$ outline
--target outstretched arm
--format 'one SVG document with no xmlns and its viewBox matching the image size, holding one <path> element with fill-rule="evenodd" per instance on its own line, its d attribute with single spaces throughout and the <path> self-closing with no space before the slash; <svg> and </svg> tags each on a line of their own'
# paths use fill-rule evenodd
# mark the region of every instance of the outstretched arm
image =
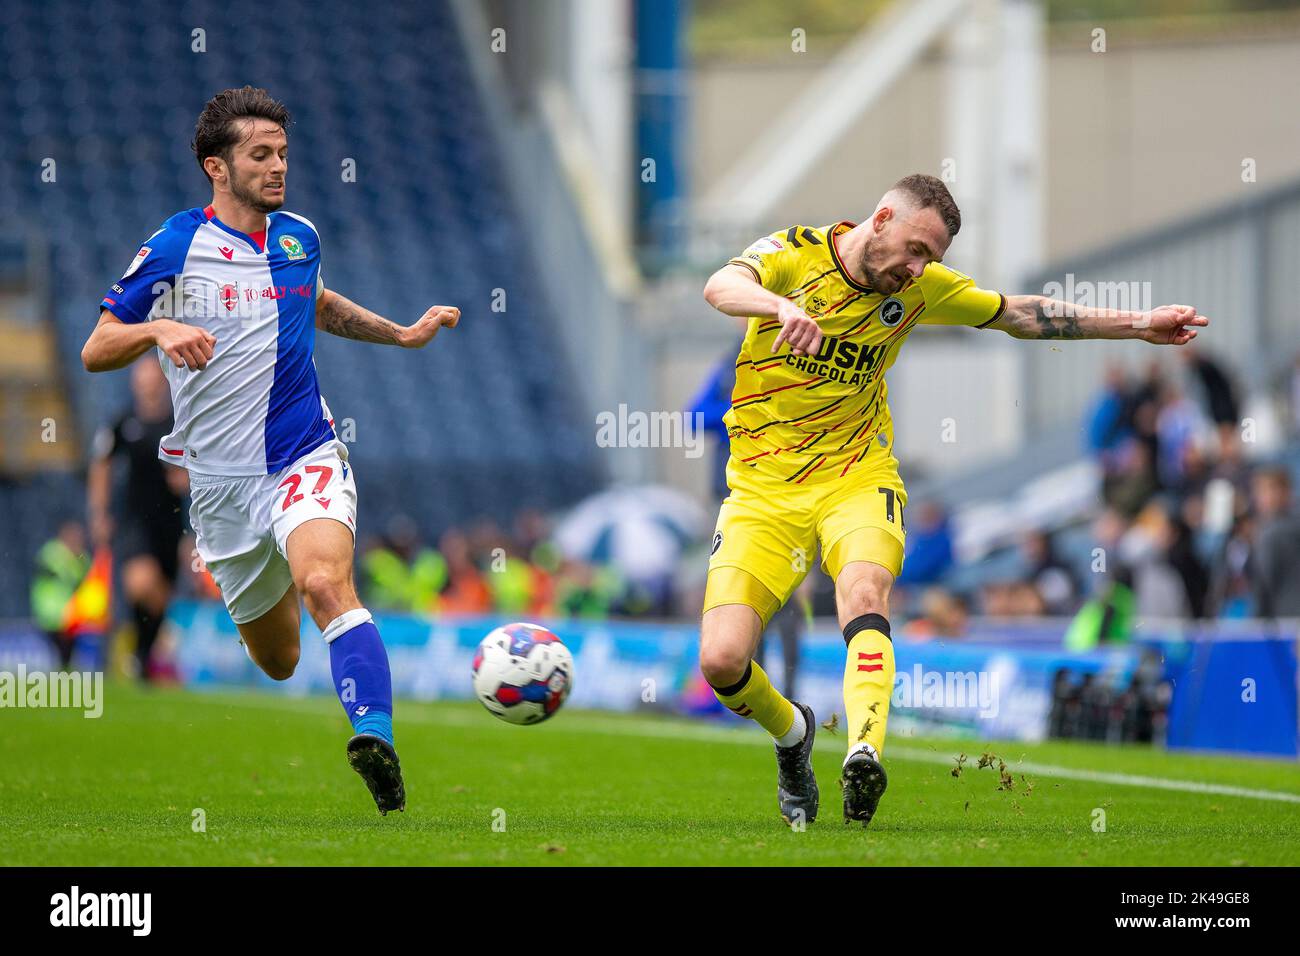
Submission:
<svg viewBox="0 0 1300 956">
<path fill-rule="evenodd" d="M 317 300 L 316 313 L 316 325 L 321 330 L 341 337 L 371 343 L 396 345 L 406 348 L 419 348 L 431 341 L 441 327 L 454 328 L 460 319 L 460 309 L 448 306 L 433 306 L 412 326 L 401 326 L 360 306 L 332 290 L 325 289 Z"/>
<path fill-rule="evenodd" d="M 1005 312 L 999 319 L 986 327 L 1001 330 L 1014 337 L 1024 339 L 1139 339 L 1155 344 L 1185 345 L 1197 336 L 1197 328 L 1208 325 L 1208 318 L 1198 314 L 1194 307 L 1182 305 L 1164 305 L 1145 312 L 1092 308 L 1050 299 L 1037 295 L 1008 296 Z"/>
</svg>

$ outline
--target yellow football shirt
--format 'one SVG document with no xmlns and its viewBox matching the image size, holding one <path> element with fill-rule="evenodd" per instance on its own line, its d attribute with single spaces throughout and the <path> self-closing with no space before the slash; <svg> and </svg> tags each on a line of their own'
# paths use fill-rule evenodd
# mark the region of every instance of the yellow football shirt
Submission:
<svg viewBox="0 0 1300 956">
<path fill-rule="evenodd" d="M 894 295 L 882 295 L 852 279 L 839 258 L 835 240 L 855 226 L 849 221 L 823 227 L 794 226 L 760 239 L 729 262 L 748 268 L 766 289 L 794 301 L 819 324 L 824 338 L 816 356 L 796 356 L 786 344 L 776 355 L 770 351 L 781 325 L 774 319 L 751 318 L 738 358 L 731 408 L 725 416 L 733 463 L 748 466 L 760 474 L 797 485 L 848 476 L 880 434 L 893 435 L 884 377 L 911 331 L 920 323 L 985 327 L 1002 315 L 1006 299 L 999 293 L 981 289 L 968 277 L 936 262 Z"/>
</svg>

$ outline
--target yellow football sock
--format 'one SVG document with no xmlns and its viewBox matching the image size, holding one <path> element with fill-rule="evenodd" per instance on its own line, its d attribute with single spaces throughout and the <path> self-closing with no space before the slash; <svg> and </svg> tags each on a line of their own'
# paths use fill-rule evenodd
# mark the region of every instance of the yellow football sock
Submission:
<svg viewBox="0 0 1300 956">
<path fill-rule="evenodd" d="M 744 677 L 738 684 L 725 688 L 714 688 L 715 696 L 731 711 L 743 717 L 754 720 L 775 738 L 781 738 L 791 730 L 794 722 L 794 706 L 772 684 L 769 678 L 757 662 L 751 662 Z"/>
<path fill-rule="evenodd" d="M 882 755 L 887 721 L 895 674 L 895 662 L 888 621 L 881 615 L 863 615 L 852 622 L 844 629 L 849 635 L 844 680 L 844 700 L 848 749 L 850 753 L 862 743 L 869 743 L 878 755 Z"/>
</svg>

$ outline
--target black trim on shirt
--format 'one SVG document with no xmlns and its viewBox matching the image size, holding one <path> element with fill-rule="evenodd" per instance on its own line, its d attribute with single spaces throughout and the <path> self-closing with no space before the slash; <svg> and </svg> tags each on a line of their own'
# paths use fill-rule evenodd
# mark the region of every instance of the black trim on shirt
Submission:
<svg viewBox="0 0 1300 956">
<path fill-rule="evenodd" d="M 826 245 L 830 251 L 833 262 L 848 285 L 861 292 L 868 293 L 876 292 L 871 287 L 857 282 L 845 267 L 838 254 L 836 242 L 836 231 L 841 225 L 848 226 L 851 230 L 855 224 L 847 221 L 832 225 L 826 229 L 827 239 Z"/>
<path fill-rule="evenodd" d="M 1007 303 L 1006 295 L 999 293 L 1000 302 L 999 307 L 993 316 L 985 322 L 974 327 L 978 329 L 984 329 L 1000 318 L 1004 314 Z"/>
<path fill-rule="evenodd" d="M 738 265 L 748 269 L 754 276 L 756 281 L 762 286 L 762 279 L 757 270 L 750 264 L 739 259 L 732 259 L 727 263 L 731 265 Z"/>
</svg>

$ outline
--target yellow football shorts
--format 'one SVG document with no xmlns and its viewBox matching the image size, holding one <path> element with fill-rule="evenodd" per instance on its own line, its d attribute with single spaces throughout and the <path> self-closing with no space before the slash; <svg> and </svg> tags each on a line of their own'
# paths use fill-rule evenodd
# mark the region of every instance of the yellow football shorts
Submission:
<svg viewBox="0 0 1300 956">
<path fill-rule="evenodd" d="M 901 570 L 906 532 L 903 521 L 906 492 L 898 472 L 898 460 L 887 450 L 875 448 L 847 477 L 806 485 L 796 485 L 764 476 L 732 459 L 728 464 L 729 495 L 722 504 L 713 539 L 703 611 L 729 603 L 752 606 L 766 626 L 774 613 L 787 601 L 807 573 L 821 546 L 821 568 L 834 580 L 848 562 L 865 561 L 881 565 L 896 576 Z"/>
</svg>

